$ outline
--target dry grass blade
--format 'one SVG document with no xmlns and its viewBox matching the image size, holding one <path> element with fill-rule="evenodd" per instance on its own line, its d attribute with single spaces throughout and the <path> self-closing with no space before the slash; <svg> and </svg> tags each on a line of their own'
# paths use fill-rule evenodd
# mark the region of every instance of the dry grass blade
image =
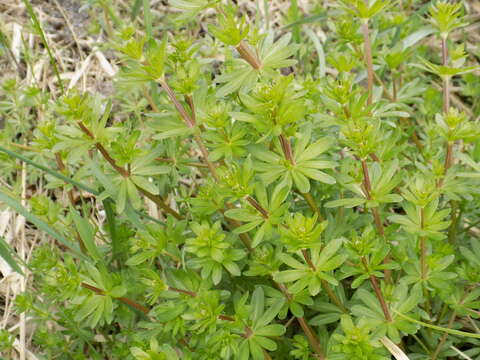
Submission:
<svg viewBox="0 0 480 360">
<path fill-rule="evenodd" d="M 473 359 L 461 351 L 457 348 L 452 345 L 452 346 L 449 347 L 456 352 L 461 358 L 469 360 L 473 360 Z"/>
<path fill-rule="evenodd" d="M 382 343 L 397 360 L 410 360 L 404 352 L 395 344 L 388 338 L 383 336 L 380 340 Z"/>
</svg>

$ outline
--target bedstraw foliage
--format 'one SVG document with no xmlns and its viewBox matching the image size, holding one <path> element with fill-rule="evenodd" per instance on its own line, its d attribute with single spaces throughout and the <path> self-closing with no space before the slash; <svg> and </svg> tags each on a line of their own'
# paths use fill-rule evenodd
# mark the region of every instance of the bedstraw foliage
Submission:
<svg viewBox="0 0 480 360">
<path fill-rule="evenodd" d="M 473 359 L 480 357 L 479 322 L 480 241 L 478 237 L 480 151 L 478 49 L 465 46 L 469 16 L 462 2 L 373 0 L 340 0 L 312 8 L 312 14 L 287 13 L 285 27 L 273 27 L 259 15 L 252 16 L 230 1 L 170 0 L 170 13 L 161 19 L 149 9 L 149 1 L 137 1 L 130 20 L 111 1 L 89 1 L 92 11 L 115 17 L 106 47 L 115 53 L 119 70 L 115 77 L 115 92 L 108 97 L 72 89 L 61 93 L 43 93 L 36 87 L 26 88 L 13 78 L 2 83 L 1 114 L 7 121 L 1 135 L 1 177 L 12 186 L 0 188 L 0 202 L 27 217 L 28 224 L 49 236 L 35 251 L 26 269 L 33 274 L 33 285 L 16 299 L 16 309 L 35 320 L 34 342 L 42 359 L 242 359 L 355 359 L 373 360 L 390 359 L 394 343 L 411 359 L 458 359 L 458 351 Z M 18 182 L 22 162 L 28 162 L 28 185 L 44 187 L 44 195 L 27 199 L 27 211 L 20 203 L 21 186 Z M 20 272 L 14 254 L 2 240 L 1 256 Z M 6 348 L 11 346 L 8 333 L 1 332 Z"/>
</svg>

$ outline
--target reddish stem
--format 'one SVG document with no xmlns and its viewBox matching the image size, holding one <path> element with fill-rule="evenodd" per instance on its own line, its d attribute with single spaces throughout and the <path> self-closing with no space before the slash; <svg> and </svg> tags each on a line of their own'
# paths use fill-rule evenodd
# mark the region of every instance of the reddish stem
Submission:
<svg viewBox="0 0 480 360">
<path fill-rule="evenodd" d="M 128 177 L 130 175 L 128 171 L 125 169 L 117 165 L 116 161 L 112 158 L 108 152 L 102 144 L 98 142 L 95 142 L 95 147 L 99 150 L 102 155 L 111 165 L 116 171 L 124 177 Z M 95 137 L 93 133 L 88 129 L 82 121 L 79 121 L 78 124 L 81 130 L 89 137 L 94 141 Z"/>
<path fill-rule="evenodd" d="M 197 293 L 193 291 L 190 291 L 176 288 L 168 286 L 168 290 L 171 291 L 183 294 L 188 295 L 192 297 L 196 297 L 197 295 Z"/>
<path fill-rule="evenodd" d="M 246 198 L 247 201 L 261 214 L 263 218 L 267 219 L 269 218 L 269 214 L 267 210 L 262 207 L 254 198 L 249 195 Z"/>
<path fill-rule="evenodd" d="M 444 169 L 445 175 L 449 169 L 453 164 L 454 163 L 453 150 L 453 142 L 447 141 L 446 148 L 446 153 L 444 165 Z"/>
<path fill-rule="evenodd" d="M 165 200 L 161 195 L 157 194 L 153 194 L 137 186 L 136 186 L 139 192 L 141 193 L 152 201 L 162 209 L 162 210 L 171 215 L 177 219 L 181 220 L 185 218 L 176 211 L 166 204 Z"/>
<path fill-rule="evenodd" d="M 158 81 L 161 86 L 166 92 L 168 96 L 172 102 L 182 118 L 185 122 L 187 126 L 191 128 L 195 126 L 195 122 L 193 118 L 189 116 L 185 109 L 178 99 L 177 98 L 175 94 L 168 84 L 163 80 L 158 80 Z"/>
<path fill-rule="evenodd" d="M 316 271 L 316 267 L 315 266 L 311 260 L 311 259 L 306 249 L 302 249 L 302 254 L 306 262 L 309 266 L 314 272 Z"/>
<path fill-rule="evenodd" d="M 192 112 L 192 116 L 189 115 L 184 107 L 180 102 L 173 91 L 170 87 L 165 80 L 158 80 L 159 83 L 165 91 L 177 110 L 184 121 L 189 128 L 193 128 L 196 124 L 195 114 L 195 110 L 192 97 L 187 95 L 187 102 L 190 107 Z M 216 169 L 212 162 L 210 162 L 208 158 L 209 154 L 201 138 L 198 134 L 194 134 L 194 139 L 199 147 L 204 161 L 207 165 L 212 175 L 217 182 L 219 181 L 219 177 L 216 171 Z"/>
<path fill-rule="evenodd" d="M 135 308 L 145 314 L 149 313 L 150 309 L 132 300 L 125 297 L 117 297 L 119 298 L 114 298 L 122 302 Z M 83 287 L 94 292 L 99 295 L 106 296 L 105 291 L 89 284 L 82 282 L 81 285 Z"/>
<path fill-rule="evenodd" d="M 251 65 L 254 69 L 259 70 L 261 67 L 261 63 L 257 56 L 256 56 L 248 45 L 243 41 L 241 41 L 236 47 L 236 49 L 239 53 L 241 57 Z"/>
<path fill-rule="evenodd" d="M 382 293 L 376 277 L 372 275 L 369 275 L 369 278 L 376 295 L 379 301 L 386 320 L 390 322 L 392 321 L 392 318 L 388 309 L 388 307 L 384 297 Z M 365 257 L 362 257 L 361 260 L 363 265 L 365 269 L 365 271 L 369 272 L 369 269 L 367 261 Z"/>
<path fill-rule="evenodd" d="M 290 141 L 289 139 L 284 136 L 286 135 L 281 134 L 280 133 L 279 138 L 285 158 L 293 165 L 295 165 L 295 162 L 293 152 Z"/>
<path fill-rule="evenodd" d="M 135 187 L 144 195 L 154 202 L 161 208 L 166 212 L 170 214 L 180 220 L 184 218 L 181 215 L 166 204 L 164 199 L 159 195 L 153 194 L 137 186 Z M 102 155 L 111 165 L 114 169 L 124 177 L 129 177 L 131 172 L 117 165 L 116 161 L 113 159 L 103 145 L 97 142 L 96 141 L 95 146 L 99 151 Z M 81 130 L 89 137 L 94 140 L 95 138 L 94 134 L 88 129 L 82 121 L 79 121 L 78 124 Z"/>
<path fill-rule="evenodd" d="M 313 348 L 315 352 L 318 356 L 318 359 L 322 360 L 326 360 L 326 356 L 322 349 L 320 344 L 316 336 L 311 329 L 303 317 L 297 317 L 297 320 L 302 328 L 310 344 Z"/>
<path fill-rule="evenodd" d="M 318 340 L 316 336 L 310 328 L 303 317 L 296 317 L 304 332 L 305 333 L 310 344 L 319 358 L 325 360 L 326 358 L 324 353 Z M 278 287 L 289 302 L 293 299 L 291 294 L 288 291 L 284 284 L 275 282 L 276 286 Z"/>
</svg>

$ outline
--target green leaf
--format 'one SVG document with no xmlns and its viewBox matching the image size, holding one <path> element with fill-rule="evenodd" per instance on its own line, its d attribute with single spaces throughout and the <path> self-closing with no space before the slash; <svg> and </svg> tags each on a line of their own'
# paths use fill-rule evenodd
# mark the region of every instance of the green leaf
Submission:
<svg viewBox="0 0 480 360">
<path fill-rule="evenodd" d="M 328 202 L 324 205 L 324 206 L 328 208 L 332 208 L 342 206 L 347 208 L 351 208 L 364 204 L 366 201 L 366 199 L 360 198 L 344 198 L 346 199 L 341 199 Z"/>
<path fill-rule="evenodd" d="M 382 311 L 379 303 L 376 297 L 371 293 L 363 289 L 359 289 L 356 294 L 363 303 L 368 306 L 369 309 L 373 310 L 378 314 L 382 314 Z"/>
<path fill-rule="evenodd" d="M 250 318 L 251 318 L 253 322 L 255 322 L 259 320 L 263 314 L 264 310 L 264 293 L 262 288 L 257 286 L 252 295 L 251 306 L 251 314 Z"/>
<path fill-rule="evenodd" d="M 271 324 L 273 325 L 268 325 L 256 330 L 255 331 L 255 335 L 268 336 L 272 337 L 276 336 L 280 336 L 284 334 L 286 330 L 284 326 L 279 324 Z"/>
<path fill-rule="evenodd" d="M 318 140 L 309 146 L 302 152 L 296 157 L 296 161 L 299 162 L 315 159 L 321 154 L 323 153 L 331 147 L 333 143 L 333 139 L 326 137 Z"/>
<path fill-rule="evenodd" d="M 268 308 L 257 322 L 256 321 L 255 327 L 261 327 L 265 326 L 274 320 L 274 319 L 278 314 L 282 308 L 284 306 L 285 302 L 284 298 L 279 298 L 269 307 Z M 270 336 L 277 336 L 275 335 L 267 335 L 263 334 L 261 335 Z"/>
<path fill-rule="evenodd" d="M 152 38 L 152 17 L 150 9 L 150 0 L 143 0 L 144 21 L 145 28 L 146 30 L 147 38 L 150 39 Z"/>
<path fill-rule="evenodd" d="M 307 177 L 304 175 L 297 171 L 292 171 L 293 182 L 301 193 L 308 193 L 310 190 L 310 183 Z"/>
<path fill-rule="evenodd" d="M 295 281 L 307 275 L 310 272 L 307 270 L 284 270 L 286 271 L 279 272 L 275 274 L 274 275 L 274 280 L 281 283 L 290 282 Z"/>
<path fill-rule="evenodd" d="M 329 314 L 321 314 L 314 317 L 309 321 L 310 324 L 314 326 L 320 326 L 333 323 L 338 321 L 341 317 L 341 313 L 331 313 Z"/>
<path fill-rule="evenodd" d="M 316 262 L 317 267 L 321 267 L 338 251 L 341 246 L 343 242 L 343 238 L 336 238 L 338 239 L 331 240 L 325 247 L 321 252 L 319 257 L 317 261 Z"/>
<path fill-rule="evenodd" d="M 0 255 L 4 260 L 13 270 L 22 275 L 24 275 L 24 274 L 20 267 L 11 254 L 15 252 L 14 251 L 5 240 L 3 236 L 0 236 Z"/>
<path fill-rule="evenodd" d="M 412 33 L 410 35 L 406 37 L 402 40 L 403 50 L 405 50 L 414 45 L 419 41 L 423 39 L 429 35 L 435 32 L 435 30 L 432 26 L 428 25 L 427 25 Z"/>
<path fill-rule="evenodd" d="M 335 184 L 336 180 L 331 176 L 321 171 L 314 169 L 302 167 L 299 167 L 298 170 L 299 171 L 306 176 L 312 179 L 328 184 Z"/>
<path fill-rule="evenodd" d="M 319 269 L 323 271 L 330 271 L 335 269 L 341 266 L 348 257 L 348 255 L 344 254 L 340 255 L 338 255 L 334 256 L 320 266 Z"/>
<path fill-rule="evenodd" d="M 258 335 L 257 334 L 254 338 L 255 342 L 256 342 L 262 347 L 270 351 L 274 351 L 277 350 L 277 344 L 272 340 L 266 337 Z M 263 351 L 262 353 L 262 359 L 266 358 L 263 355 Z"/>
<path fill-rule="evenodd" d="M 251 222 L 261 220 L 261 216 L 254 214 L 248 210 L 246 209 L 231 209 L 226 211 L 225 212 L 225 216 L 235 220 L 247 222 Z"/>
</svg>

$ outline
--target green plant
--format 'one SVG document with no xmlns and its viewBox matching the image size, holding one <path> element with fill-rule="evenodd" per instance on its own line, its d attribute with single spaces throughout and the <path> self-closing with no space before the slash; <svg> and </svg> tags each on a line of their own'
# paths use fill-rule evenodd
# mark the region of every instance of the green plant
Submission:
<svg viewBox="0 0 480 360">
<path fill-rule="evenodd" d="M 109 98 L 73 90 L 55 96 L 8 79 L 3 85 L 1 113 L 11 118 L 1 136 L 0 163 L 10 188 L 0 189 L 0 202 L 26 217 L 30 224 L 56 241 L 37 248 L 28 266 L 34 278 L 33 286 L 15 300 L 18 311 L 27 313 L 37 321 L 34 343 L 46 358 L 179 359 L 388 359 L 399 352 L 412 359 L 446 359 L 456 355 L 453 346 L 473 358 L 479 354 L 478 325 L 480 246 L 478 241 L 480 145 L 478 94 L 478 66 L 466 47 L 451 35 L 467 24 L 462 5 L 438 1 L 425 7 L 419 2 L 341 0 L 324 11 L 325 24 L 315 22 L 318 16 L 300 22 L 297 3 L 291 13 L 294 43 L 289 30 L 263 28 L 261 20 L 252 21 L 235 6 L 216 1 L 172 1 L 171 6 L 183 12 L 168 16 L 165 27 L 155 27 L 149 1 L 135 2 L 132 21 L 122 19 L 108 0 L 95 2 L 104 13 L 110 48 L 116 50 L 119 66 L 114 94 Z M 30 199 L 27 208 L 19 201 L 18 162 L 28 164 L 30 184 L 46 183 L 46 195 Z M 6 242 L 1 241 L 0 254 L 17 271 L 22 272 Z M 208 23 L 208 32 L 194 39 L 189 36 L 198 26 L 197 17 Z M 330 30 L 322 46 L 311 28 Z M 317 54 L 313 57 L 303 41 L 314 41 Z M 38 32 L 43 33 L 32 6 L 28 7 Z M 461 84 L 462 98 L 453 94 L 451 83 Z M 42 120 L 34 123 L 30 112 L 42 110 Z M 52 322 L 60 331 L 48 331 Z M 137 18 L 143 3 L 143 19 Z M 213 58 L 225 59 L 219 66 Z"/>
</svg>

